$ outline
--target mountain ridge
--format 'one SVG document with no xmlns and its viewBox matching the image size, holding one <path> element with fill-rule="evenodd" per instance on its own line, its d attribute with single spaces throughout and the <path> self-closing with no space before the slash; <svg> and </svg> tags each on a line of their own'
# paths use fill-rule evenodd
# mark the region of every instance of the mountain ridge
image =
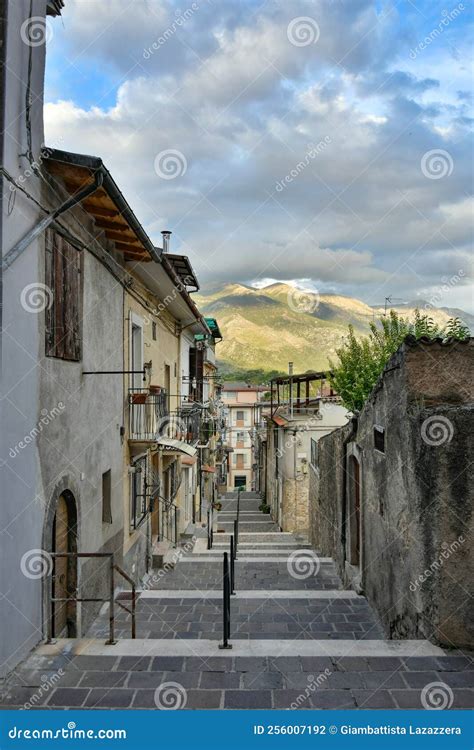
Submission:
<svg viewBox="0 0 474 750">
<path fill-rule="evenodd" d="M 356 335 L 363 336 L 369 332 L 369 324 L 384 313 L 384 306 L 371 306 L 355 298 L 337 294 L 319 294 L 298 289 L 281 281 L 258 289 L 237 282 L 209 289 L 203 288 L 193 297 L 204 315 L 217 318 L 223 337 L 217 351 L 219 362 L 223 370 L 248 370 L 256 368 L 286 371 L 289 360 L 293 361 L 295 371 L 327 369 L 330 359 L 336 359 L 336 352 L 347 333 L 349 323 L 353 325 Z M 450 317 L 460 317 L 473 330 L 474 317 L 454 308 L 433 308 L 425 301 L 419 300 L 415 303 L 390 306 L 405 317 L 412 317 L 416 307 L 429 314 L 438 325 L 444 326 Z"/>
</svg>

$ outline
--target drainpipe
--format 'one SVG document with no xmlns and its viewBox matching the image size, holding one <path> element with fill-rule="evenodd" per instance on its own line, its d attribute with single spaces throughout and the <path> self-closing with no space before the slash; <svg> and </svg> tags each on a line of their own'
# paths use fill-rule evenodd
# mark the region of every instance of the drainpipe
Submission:
<svg viewBox="0 0 474 750">
<path fill-rule="evenodd" d="M 77 193 L 69 198 L 59 207 L 45 217 L 18 242 L 5 256 L 2 262 L 2 267 L 5 271 L 22 253 L 32 243 L 34 239 L 42 234 L 57 218 L 76 206 L 102 186 L 103 180 L 103 173 L 99 171 L 94 174 L 94 182 L 89 184 Z"/>
<path fill-rule="evenodd" d="M 0 29 L 0 155 L 1 163 L 4 164 L 4 144 L 6 93 L 6 74 L 7 68 L 6 64 L 7 52 L 8 5 L 5 1 L 1 6 Z M 4 198 L 3 183 L 4 177 L 1 178 L 0 202 L 0 247 L 3 247 L 3 202 Z M 0 267 L 0 330 L 2 329 L 3 313 L 3 285 L 2 270 Z M 1 352 L 0 354 L 0 366 L 1 364 Z"/>
</svg>

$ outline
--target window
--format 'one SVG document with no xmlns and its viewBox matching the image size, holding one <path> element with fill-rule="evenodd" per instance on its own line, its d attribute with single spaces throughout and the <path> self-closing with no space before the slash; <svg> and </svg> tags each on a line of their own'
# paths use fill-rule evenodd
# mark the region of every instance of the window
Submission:
<svg viewBox="0 0 474 750">
<path fill-rule="evenodd" d="M 245 476 L 235 476 L 234 479 L 234 486 L 235 488 L 240 487 L 244 487 L 244 489 L 246 485 L 246 481 L 247 481 Z"/>
<path fill-rule="evenodd" d="M 157 325 L 155 321 L 152 321 L 152 338 L 155 342 L 157 339 Z"/>
<path fill-rule="evenodd" d="M 385 453 L 385 436 L 384 429 L 378 426 L 374 426 L 374 448 L 381 453 Z"/>
<path fill-rule="evenodd" d="M 245 441 L 245 433 L 241 431 L 238 431 L 236 434 L 236 441 L 239 443 L 244 443 Z"/>
<path fill-rule="evenodd" d="M 79 361 L 81 357 L 81 324 L 82 302 L 81 267 L 81 254 L 57 233 L 49 229 L 46 234 L 45 255 L 45 277 L 46 291 L 48 295 L 48 304 L 45 311 L 45 329 L 46 333 L 45 350 L 46 356 L 72 361 Z"/>
<path fill-rule="evenodd" d="M 146 455 L 135 460 L 131 475 L 131 525 L 132 529 L 138 528 L 145 518 L 147 513 L 147 480 L 146 476 L 147 468 L 147 459 Z"/>
<path fill-rule="evenodd" d="M 141 325 L 132 313 L 130 348 L 130 369 L 136 374 L 132 374 L 132 388 L 137 390 L 143 388 L 143 378 L 142 373 L 144 364 L 143 363 L 143 330 Z"/>
<path fill-rule="evenodd" d="M 234 462 L 237 468 L 244 468 L 245 464 L 245 454 L 241 453 L 235 453 L 234 456 Z"/>
<path fill-rule="evenodd" d="M 102 474 L 102 522 L 111 524 L 112 522 L 111 491 L 111 471 L 110 469 Z"/>
<path fill-rule="evenodd" d="M 236 419 L 237 425 L 241 426 L 244 423 L 245 413 L 243 410 L 237 410 L 236 413 Z"/>
</svg>

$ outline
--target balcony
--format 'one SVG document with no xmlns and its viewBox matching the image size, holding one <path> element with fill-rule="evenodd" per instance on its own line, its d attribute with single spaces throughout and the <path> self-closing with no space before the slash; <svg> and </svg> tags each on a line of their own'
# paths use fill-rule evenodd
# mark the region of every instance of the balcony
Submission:
<svg viewBox="0 0 474 750">
<path fill-rule="evenodd" d="M 201 423 L 201 410 L 197 408 L 183 407 L 174 411 L 169 410 L 167 392 L 163 389 L 150 390 L 146 389 L 135 389 L 129 392 L 129 440 L 137 442 L 156 442 L 159 438 L 165 437 L 193 444 L 199 442 Z"/>
</svg>

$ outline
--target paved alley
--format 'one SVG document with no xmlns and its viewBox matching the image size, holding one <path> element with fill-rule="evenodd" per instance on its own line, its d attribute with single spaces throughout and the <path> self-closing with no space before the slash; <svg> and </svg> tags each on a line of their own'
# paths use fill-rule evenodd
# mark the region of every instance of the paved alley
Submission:
<svg viewBox="0 0 474 750">
<path fill-rule="evenodd" d="M 258 508 L 260 500 L 247 494 L 241 499 L 239 552 L 235 564 L 235 593 L 231 602 L 231 651 L 218 650 L 222 635 L 222 552 L 228 549 L 238 502 L 233 494 L 225 497 L 217 522 L 212 550 L 207 550 L 207 539 L 197 539 L 192 550 L 182 553 L 174 568 L 151 576 L 148 587 L 141 591 L 137 607 L 137 639 L 130 640 L 130 615 L 120 610 L 116 617 L 116 645 L 107 647 L 108 613 L 104 611 L 83 641 L 65 640 L 39 647 L 11 677 L 2 703 L 12 706 L 95 708 L 204 709 L 274 708 L 286 709 L 339 708 L 426 708 L 430 701 L 445 700 L 454 708 L 467 708 L 472 701 L 473 659 L 460 653 L 450 654 L 426 641 L 388 641 L 366 599 L 352 591 L 343 590 L 332 560 L 320 557 L 304 541 L 282 532 Z"/>
</svg>

